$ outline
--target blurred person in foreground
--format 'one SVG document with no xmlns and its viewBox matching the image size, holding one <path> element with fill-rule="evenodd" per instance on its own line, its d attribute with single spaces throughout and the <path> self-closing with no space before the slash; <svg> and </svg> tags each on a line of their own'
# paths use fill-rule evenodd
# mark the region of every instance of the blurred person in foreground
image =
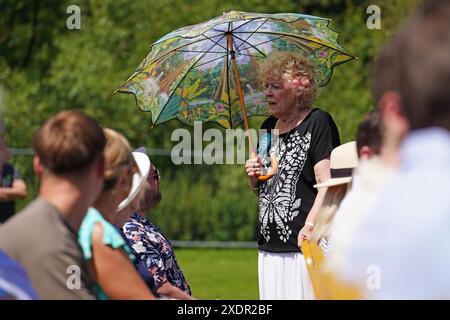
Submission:
<svg viewBox="0 0 450 320">
<path fill-rule="evenodd" d="M 9 256 L 21 263 L 28 273 L 34 288 L 41 299 L 95 299 L 92 283 L 77 237 L 77 232 L 88 209 L 94 202 L 102 189 L 104 172 L 103 149 L 105 145 L 105 136 L 99 125 L 91 118 L 79 111 L 63 111 L 49 118 L 35 133 L 33 139 L 33 148 L 36 154 L 33 163 L 34 170 L 40 182 L 39 196 L 24 209 L 0 227 L 0 249 L 5 251 Z M 77 279 L 72 280 L 74 275 L 80 275 Z"/>
<path fill-rule="evenodd" d="M 277 141 L 272 143 L 269 150 L 262 150 L 259 155 L 276 154 L 279 161 L 278 173 L 269 180 L 262 182 L 257 179 L 263 172 L 260 157 L 248 159 L 245 166 L 251 187 L 259 196 L 259 222 L 260 236 L 258 242 L 259 253 L 258 258 L 258 270 L 260 299 L 296 299 L 300 300 L 313 298 L 313 293 L 304 257 L 301 251 L 301 242 L 309 236 L 312 230 L 325 193 L 325 189 L 316 190 L 313 186 L 330 178 L 330 153 L 340 142 L 338 129 L 330 114 L 312 106 L 316 98 L 317 89 L 315 65 L 308 59 L 298 54 L 285 52 L 270 55 L 262 64 L 258 77 L 261 84 L 265 91 L 270 117 L 264 121 L 261 128 L 269 131 L 278 130 L 279 134 Z"/>
<path fill-rule="evenodd" d="M 127 239 L 129 245 L 137 258 L 135 265 L 139 273 L 156 296 L 164 297 L 172 299 L 188 300 L 192 299 L 192 294 L 189 286 L 177 261 L 175 255 L 172 245 L 160 229 L 146 217 L 146 213 L 157 205 L 161 200 L 161 194 L 159 190 L 160 176 L 156 168 L 152 163 L 143 194 L 142 193 L 137 209 L 123 226 L 123 232 Z M 147 157 L 145 148 L 140 148 L 140 152 Z"/>
<path fill-rule="evenodd" d="M 12 259 L 7 255 L 0 250 L 0 300 L 34 300 L 39 299 L 35 291 L 32 287 L 31 283 L 28 277 L 25 269 L 16 261 Z"/>
<path fill-rule="evenodd" d="M 139 173 L 136 163 L 132 154 L 130 145 L 126 138 L 118 132 L 109 128 L 105 128 L 106 143 L 104 153 L 105 179 L 101 193 L 93 205 L 89 208 L 78 232 L 79 240 L 83 254 L 95 283 L 94 287 L 97 297 L 102 300 L 112 299 L 116 300 L 133 299 L 151 299 L 155 298 L 134 268 L 133 263 L 135 257 L 130 248 L 113 224 L 123 201 L 133 201 L 133 196 L 129 197 L 134 175 Z"/>
<path fill-rule="evenodd" d="M 335 216 L 330 237 L 330 246 L 324 269 L 338 275 L 348 262 L 348 249 L 352 242 L 354 236 L 366 214 L 377 199 L 380 191 L 393 174 L 397 164 L 398 145 L 400 141 L 386 145 L 383 141 L 394 135 L 383 129 L 380 111 L 376 109 L 369 112 L 358 126 L 356 136 L 356 146 L 358 151 L 359 165 L 354 171 L 351 188 L 338 209 Z M 400 113 L 395 120 L 401 128 L 399 138 L 403 137 L 407 132 L 406 120 Z M 395 99 L 390 104 L 389 108 L 399 110 L 399 100 Z M 389 86 L 389 90 L 393 90 L 391 81 L 383 81 L 383 86 Z M 382 101 L 380 106 L 384 111 L 386 101 Z M 385 72 L 384 78 L 390 74 Z M 382 81 L 377 77 L 376 81 Z"/>
<path fill-rule="evenodd" d="M 358 284 L 367 298 L 382 299 L 441 299 L 450 297 L 450 257 L 448 250 L 450 243 L 450 171 L 448 166 L 450 162 L 450 94 L 448 87 L 450 79 L 450 0 L 431 0 L 425 1 L 405 27 L 393 41 L 397 51 L 395 69 L 400 77 L 398 91 L 391 94 L 400 96 L 401 106 L 411 130 L 402 141 L 400 146 L 398 171 L 393 175 L 377 201 L 367 214 L 360 228 L 353 239 L 349 257 L 349 265 L 343 274 L 346 280 Z M 394 122 L 388 122 L 383 117 L 383 126 L 392 130 L 398 130 Z"/>
<path fill-rule="evenodd" d="M 15 200 L 19 198 L 25 198 L 27 194 L 27 187 L 25 182 L 15 168 L 11 164 L 7 163 L 11 155 L 4 142 L 4 129 L 1 119 L 0 122 L 0 224 L 3 223 L 15 214 Z"/>
</svg>

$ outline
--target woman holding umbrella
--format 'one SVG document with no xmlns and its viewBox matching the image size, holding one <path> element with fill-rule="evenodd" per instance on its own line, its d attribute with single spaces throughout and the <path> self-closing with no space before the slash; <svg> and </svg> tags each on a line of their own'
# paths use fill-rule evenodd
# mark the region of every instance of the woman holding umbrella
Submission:
<svg viewBox="0 0 450 320">
<path fill-rule="evenodd" d="M 259 194 L 259 224 L 260 230 L 258 267 L 260 299 L 306 299 L 314 297 L 312 291 L 304 259 L 300 249 L 301 241 L 310 235 L 326 189 L 317 191 L 312 186 L 330 179 L 330 169 L 329 156 L 332 150 L 340 144 L 339 133 L 335 123 L 328 113 L 313 107 L 317 91 L 315 64 L 302 56 L 294 53 L 272 53 L 261 66 L 258 79 L 264 87 L 270 115 L 262 124 L 261 129 L 278 130 L 278 138 L 273 140 L 267 150 L 260 150 L 259 155 L 276 154 L 279 162 L 278 173 L 269 180 L 265 181 L 258 180 L 258 176 L 263 175 L 261 157 L 250 158 L 246 163 L 246 170 L 249 177 L 251 187 Z"/>
</svg>

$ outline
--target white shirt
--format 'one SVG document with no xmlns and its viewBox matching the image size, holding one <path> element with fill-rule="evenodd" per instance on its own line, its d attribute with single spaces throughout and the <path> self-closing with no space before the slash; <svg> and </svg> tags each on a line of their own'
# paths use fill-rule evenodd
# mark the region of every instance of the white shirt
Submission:
<svg viewBox="0 0 450 320">
<path fill-rule="evenodd" d="M 401 146 L 399 171 L 395 174 L 381 193 L 373 208 L 368 212 L 353 240 L 349 256 L 350 261 L 343 273 L 344 279 L 361 284 L 366 293 L 366 298 L 383 299 L 429 299 L 450 298 L 450 131 L 438 128 L 429 128 L 413 131 L 407 136 Z"/>
</svg>

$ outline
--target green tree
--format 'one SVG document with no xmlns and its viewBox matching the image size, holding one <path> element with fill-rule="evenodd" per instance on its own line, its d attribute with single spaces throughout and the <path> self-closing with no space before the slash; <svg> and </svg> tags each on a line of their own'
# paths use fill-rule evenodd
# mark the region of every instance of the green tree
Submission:
<svg viewBox="0 0 450 320">
<path fill-rule="evenodd" d="M 104 126 L 114 128 L 124 133 L 133 145 L 169 149 L 175 145 L 170 140 L 171 132 L 178 127 L 186 127 L 175 120 L 160 126 L 151 127 L 148 114 L 138 111 L 133 98 L 127 95 L 114 94 L 114 90 L 124 82 L 149 51 L 151 43 L 176 28 L 205 21 L 229 10 L 260 12 L 298 12 L 333 18 L 331 27 L 339 32 L 341 44 L 359 58 L 336 68 L 331 82 L 321 90 L 316 105 L 330 112 L 337 122 L 343 142 L 353 139 L 357 123 L 373 105 L 369 89 L 370 65 L 380 48 L 419 1 L 415 0 L 370 1 L 366 0 L 242 0 L 144 0 L 140 1 L 112 0 L 45 1 L 37 0 L 0 0 L 0 85 L 5 91 L 4 121 L 6 129 L 6 141 L 12 147 L 29 149 L 33 132 L 46 118 L 60 110 L 75 108 L 83 110 L 94 117 Z M 176 166 L 166 157 L 153 156 L 152 160 L 163 173 L 162 187 L 164 200 L 151 215 L 171 237 L 183 239 L 251 240 L 256 238 L 257 207 L 256 199 L 248 188 L 245 173 L 241 165 L 208 166 L 204 165 Z M 37 183 L 32 172 L 31 156 L 17 156 L 12 159 L 32 187 L 29 197 L 19 205 L 23 205 L 36 195 Z M 68 30 L 66 26 L 66 8 L 73 3 L 81 8 L 81 30 Z M 381 8 L 382 30 L 368 30 L 366 9 L 372 3 Z M 252 118 L 251 127 L 259 127 L 262 118 Z"/>
</svg>

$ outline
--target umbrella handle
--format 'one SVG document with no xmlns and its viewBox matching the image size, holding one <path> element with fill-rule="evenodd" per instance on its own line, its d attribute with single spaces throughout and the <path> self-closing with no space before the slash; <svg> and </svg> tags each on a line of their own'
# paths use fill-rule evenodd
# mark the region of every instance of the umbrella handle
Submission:
<svg viewBox="0 0 450 320">
<path fill-rule="evenodd" d="M 278 167 L 279 165 L 278 160 L 275 154 L 273 154 L 269 157 L 271 158 L 271 166 L 266 175 L 261 175 L 257 177 L 259 181 L 266 181 L 271 179 L 278 171 Z"/>
<path fill-rule="evenodd" d="M 257 177 L 259 181 L 267 181 L 269 180 L 278 172 L 279 164 L 278 160 L 275 154 L 272 154 L 270 157 L 271 161 L 271 165 L 270 168 L 265 175 L 261 175 Z M 252 150 L 250 153 L 250 157 L 254 158 L 257 157 L 256 153 L 251 149 Z"/>
<path fill-rule="evenodd" d="M 230 49 L 231 59 L 236 79 L 237 89 L 244 117 L 244 121 L 246 130 L 249 131 L 249 126 L 247 116 L 247 112 L 245 102 L 240 83 L 240 79 L 238 70 L 236 62 L 234 44 L 233 46 L 232 36 L 230 32 L 227 36 L 228 44 L 228 49 Z M 258 176 L 258 180 L 262 181 L 266 181 L 270 179 L 277 173 L 278 169 L 278 161 L 275 155 L 271 155 L 271 166 L 266 175 Z M 252 158 L 256 157 L 256 153 L 253 150 L 253 143 L 250 135 L 248 135 L 249 140 L 250 154 Z"/>
</svg>

